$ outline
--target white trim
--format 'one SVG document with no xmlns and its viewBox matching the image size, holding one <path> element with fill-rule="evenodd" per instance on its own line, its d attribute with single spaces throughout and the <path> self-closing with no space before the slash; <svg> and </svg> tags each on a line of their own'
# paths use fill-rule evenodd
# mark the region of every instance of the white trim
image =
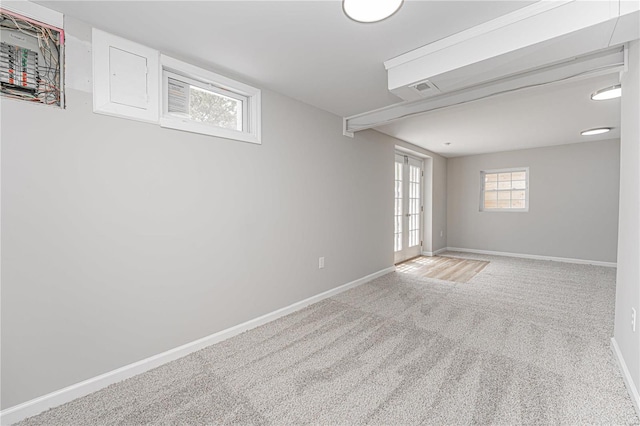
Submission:
<svg viewBox="0 0 640 426">
<path fill-rule="evenodd" d="M 351 289 L 396 270 L 395 266 L 392 266 L 311 297 L 251 320 L 153 356 L 70 386 L 6 409 L 0 412 L 0 424 L 9 425 L 38 414 L 48 409 L 87 395 L 110 385 L 140 374 L 214 344 L 225 340 L 259 326 L 263 325 L 325 299 Z"/>
<path fill-rule="evenodd" d="M 591 260 L 571 258 L 567 258 L 547 256 L 527 254 L 494 251 L 473 249 L 453 247 L 447 247 L 446 250 L 449 251 L 463 252 L 481 254 L 529 259 L 554 261 L 567 263 L 580 264 L 585 264 L 608 267 L 617 267 L 617 262 L 610 262 Z"/>
<path fill-rule="evenodd" d="M 437 255 L 443 252 L 447 251 L 447 248 L 445 247 L 432 252 L 423 251 L 422 254 L 422 255 L 432 257 Z"/>
<path fill-rule="evenodd" d="M 354 132 L 351 132 L 347 131 L 347 118 L 345 117 L 343 117 L 343 135 L 347 137 L 354 138 Z"/>
<path fill-rule="evenodd" d="M 619 367 L 629 394 L 637 414 L 640 418 L 640 394 L 638 390 L 633 381 L 624 359 L 621 353 L 616 341 L 613 336 L 611 339 L 611 348 Z"/>
</svg>

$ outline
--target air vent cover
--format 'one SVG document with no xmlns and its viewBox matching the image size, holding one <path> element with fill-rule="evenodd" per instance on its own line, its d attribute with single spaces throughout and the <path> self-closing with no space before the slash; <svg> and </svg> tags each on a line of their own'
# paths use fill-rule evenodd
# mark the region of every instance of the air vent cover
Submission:
<svg viewBox="0 0 640 426">
<path fill-rule="evenodd" d="M 424 80 L 424 81 L 419 82 L 409 86 L 413 91 L 417 93 L 422 97 L 427 97 L 432 96 L 441 92 L 433 83 L 428 80 Z"/>
</svg>

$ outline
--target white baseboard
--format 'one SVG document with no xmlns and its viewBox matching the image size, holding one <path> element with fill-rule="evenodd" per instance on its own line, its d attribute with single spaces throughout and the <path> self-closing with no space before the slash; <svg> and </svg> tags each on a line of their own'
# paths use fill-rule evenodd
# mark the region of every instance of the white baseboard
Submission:
<svg viewBox="0 0 640 426">
<path fill-rule="evenodd" d="M 612 336 L 611 341 L 611 347 L 619 367 L 622 375 L 630 397 L 634 405 L 637 414 L 640 419 L 640 395 L 637 388 L 634 383 L 632 379 L 623 357 L 617 344 L 616 340 Z"/>
<path fill-rule="evenodd" d="M 422 252 L 422 255 L 426 256 L 430 256 L 430 257 L 438 255 L 440 253 L 447 251 L 447 248 L 445 247 L 432 252 L 425 252 L 427 251 Z"/>
<path fill-rule="evenodd" d="M 521 258 L 554 261 L 567 263 L 580 264 L 586 264 L 598 266 L 613 267 L 617 267 L 617 263 L 613 262 L 609 262 L 590 260 L 556 257 L 536 255 L 515 253 L 493 251 L 473 249 L 453 247 L 447 247 L 446 251 L 466 252 L 471 253 L 491 255 Z"/>
<path fill-rule="evenodd" d="M 110 385 L 140 374 L 204 348 L 280 318 L 310 305 L 358 286 L 388 273 L 395 271 L 396 267 L 392 266 L 322 293 L 235 326 L 153 356 L 59 390 L 23 403 L 6 409 L 0 412 L 0 422 L 3 426 L 12 424 L 40 413 L 50 408 L 58 406 L 106 387 Z"/>
</svg>

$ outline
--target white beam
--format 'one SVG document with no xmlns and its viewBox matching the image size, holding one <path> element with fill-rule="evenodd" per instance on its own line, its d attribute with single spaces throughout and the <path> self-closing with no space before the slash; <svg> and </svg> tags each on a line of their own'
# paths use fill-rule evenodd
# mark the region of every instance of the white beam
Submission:
<svg viewBox="0 0 640 426">
<path fill-rule="evenodd" d="M 555 84 L 600 75 L 621 72 L 624 67 L 624 50 L 620 47 L 609 49 L 529 71 L 460 90 L 417 101 L 400 103 L 387 107 L 352 116 L 345 119 L 345 131 L 354 132 L 379 126 L 407 117 L 439 109 L 500 95 L 506 93 L 544 85 Z"/>
<path fill-rule="evenodd" d="M 452 36 L 415 50 L 385 62 L 388 73 L 388 89 L 392 91 L 428 79 L 443 89 L 434 77 L 493 58 L 495 58 L 571 34 L 618 17 L 619 11 L 619 0 L 603 1 L 572 0 L 574 1 L 542 1 Z M 592 46 L 591 51 L 605 47 L 610 38 L 603 38 L 601 46 Z M 581 55 L 585 51 L 572 53 Z"/>
</svg>

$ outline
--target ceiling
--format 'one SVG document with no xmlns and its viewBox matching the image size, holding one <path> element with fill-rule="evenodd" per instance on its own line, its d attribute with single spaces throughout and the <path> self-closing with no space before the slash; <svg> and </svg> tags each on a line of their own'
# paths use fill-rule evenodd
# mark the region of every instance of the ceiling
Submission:
<svg viewBox="0 0 640 426">
<path fill-rule="evenodd" d="M 36 1 L 47 7 L 80 19 L 96 27 L 170 54 L 212 65 L 213 71 L 227 71 L 261 87 L 267 88 L 341 116 L 347 116 L 393 104 L 402 100 L 387 91 L 387 77 L 383 62 L 406 52 L 528 5 L 531 1 L 408 1 L 392 18 L 376 24 L 361 24 L 348 19 L 343 13 L 340 1 L 56 1 Z"/>
<path fill-rule="evenodd" d="M 614 85 L 620 81 L 618 73 L 571 82 L 531 88 L 429 112 L 376 128 L 380 132 L 408 141 L 448 157 L 486 153 L 618 138 L 620 137 L 620 98 L 604 101 L 594 101 L 589 98 L 596 90 Z M 614 127 L 611 132 L 593 136 L 581 136 L 579 132 L 595 127 Z"/>
<path fill-rule="evenodd" d="M 165 53 L 264 88 L 270 89 L 343 117 L 357 114 L 397 103 L 402 100 L 387 91 L 387 75 L 382 62 L 394 57 L 529 5 L 534 1 L 432 1 L 408 0 L 392 18 L 373 24 L 359 24 L 345 17 L 339 0 L 233 1 L 57 1 L 36 2 L 110 32 L 159 50 Z M 596 104 L 583 97 L 604 86 L 609 77 L 560 86 L 555 96 L 549 88 L 532 89 L 417 116 L 378 128 L 383 132 L 447 156 L 462 155 L 582 141 L 578 133 L 582 129 L 605 125 L 619 127 L 619 101 Z M 618 129 L 604 137 L 618 137 Z"/>
</svg>

